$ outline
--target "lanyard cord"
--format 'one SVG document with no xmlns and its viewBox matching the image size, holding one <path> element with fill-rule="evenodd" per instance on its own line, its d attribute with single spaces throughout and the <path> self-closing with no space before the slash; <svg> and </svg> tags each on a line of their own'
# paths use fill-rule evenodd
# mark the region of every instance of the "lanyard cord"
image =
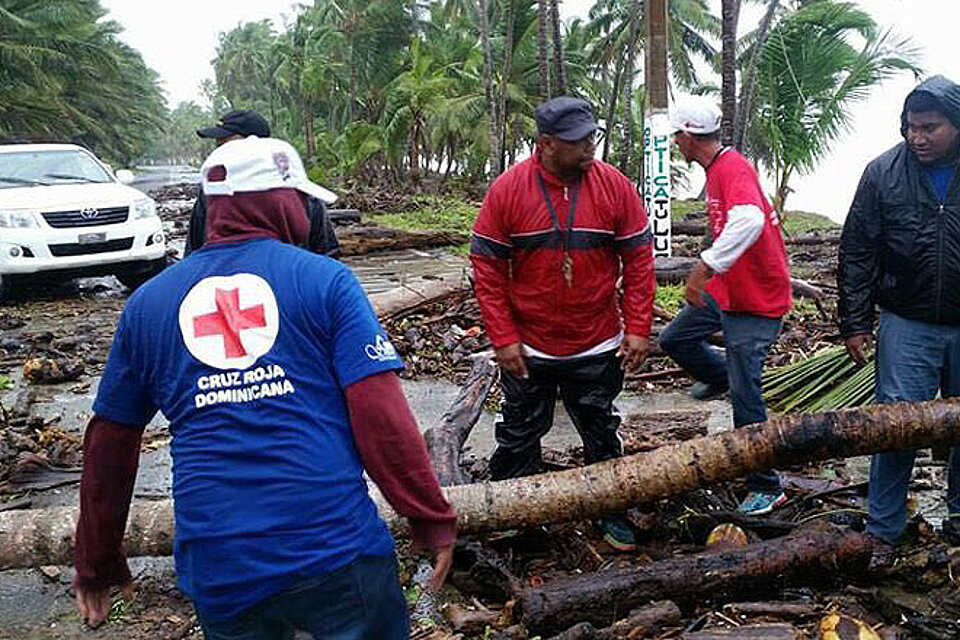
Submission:
<svg viewBox="0 0 960 640">
<path fill-rule="evenodd" d="M 574 222 L 579 189 L 579 179 L 573 183 L 566 229 L 561 228 L 559 219 L 548 193 L 546 183 L 542 175 L 538 171 L 537 176 L 541 192 L 556 232 L 561 235 L 562 241 L 562 246 L 565 253 L 568 251 L 569 244 L 569 240 Z"/>
</svg>

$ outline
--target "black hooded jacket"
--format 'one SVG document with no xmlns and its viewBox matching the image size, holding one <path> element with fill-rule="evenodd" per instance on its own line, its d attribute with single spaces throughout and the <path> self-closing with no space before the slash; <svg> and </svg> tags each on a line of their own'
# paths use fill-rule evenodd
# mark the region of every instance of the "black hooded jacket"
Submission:
<svg viewBox="0 0 960 640">
<path fill-rule="evenodd" d="M 316 197 L 307 197 L 307 211 L 310 222 L 310 230 L 306 248 L 310 251 L 337 259 L 341 252 L 339 243 L 331 220 L 325 204 Z M 204 245 L 206 238 L 207 205 L 205 197 L 201 192 L 194 204 L 188 226 L 187 235 L 184 252 L 184 257 Z"/>
<path fill-rule="evenodd" d="M 872 161 L 865 169 L 844 225 L 840 246 L 838 280 L 839 290 L 838 310 L 843 337 L 872 332 L 875 305 L 907 318 L 935 324 L 960 325 L 960 171 L 955 173 L 944 200 L 940 201 L 928 176 L 905 141 Z M 956 128 L 960 128 L 960 87 L 940 75 L 922 82 L 914 91 L 929 93 L 938 100 L 944 114 Z M 902 114 L 901 133 L 906 133 L 906 113 Z"/>
</svg>

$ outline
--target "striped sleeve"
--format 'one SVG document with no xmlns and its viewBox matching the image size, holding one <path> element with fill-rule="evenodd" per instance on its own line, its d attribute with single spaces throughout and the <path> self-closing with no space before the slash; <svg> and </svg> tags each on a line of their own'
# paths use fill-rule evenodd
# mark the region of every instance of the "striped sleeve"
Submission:
<svg viewBox="0 0 960 640">
<path fill-rule="evenodd" d="M 622 310 L 626 333 L 646 337 L 650 335 L 653 317 L 653 305 L 656 286 L 652 248 L 652 231 L 638 193 L 630 181 L 624 178 L 620 200 L 621 204 L 615 224 L 615 249 L 621 258 L 623 286 Z"/>
<path fill-rule="evenodd" d="M 507 226 L 508 212 L 503 183 L 498 181 L 493 184 L 485 197 L 473 230 L 470 253 L 470 259 L 473 270 L 475 291 L 488 335 L 494 348 L 499 348 L 520 342 L 519 335 L 510 306 L 508 293 L 510 285 L 510 261 L 513 249 Z"/>
</svg>

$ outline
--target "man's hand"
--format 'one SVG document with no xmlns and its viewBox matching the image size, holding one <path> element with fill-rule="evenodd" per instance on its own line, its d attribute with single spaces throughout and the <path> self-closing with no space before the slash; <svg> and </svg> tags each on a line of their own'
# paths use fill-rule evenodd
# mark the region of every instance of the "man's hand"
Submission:
<svg viewBox="0 0 960 640">
<path fill-rule="evenodd" d="M 437 593 L 443 585 L 452 566 L 454 544 L 449 546 L 441 547 L 435 550 L 434 555 L 434 559 L 433 574 L 430 580 L 429 587 L 432 592 Z"/>
<path fill-rule="evenodd" d="M 500 367 L 505 371 L 515 377 L 526 379 L 529 375 L 522 353 L 522 348 L 520 343 L 515 343 L 495 350 L 496 360 Z"/>
<path fill-rule="evenodd" d="M 858 365 L 863 366 L 867 364 L 864 352 L 864 348 L 872 343 L 872 335 L 868 333 L 852 335 L 845 339 L 845 347 L 850 358 Z"/>
<path fill-rule="evenodd" d="M 624 337 L 619 349 L 617 355 L 624 357 L 621 365 L 622 369 L 629 372 L 635 371 L 645 360 L 649 352 L 649 339 L 633 334 L 626 334 Z"/>
<path fill-rule="evenodd" d="M 706 285 L 713 274 L 713 270 L 700 259 L 693 268 L 687 279 L 685 291 L 685 299 L 687 303 L 694 307 L 701 308 L 705 306 L 703 299 L 703 292 Z"/>
<path fill-rule="evenodd" d="M 92 629 L 96 629 L 107 619 L 111 606 L 110 588 L 92 589 L 77 586 L 76 591 L 78 608 L 81 619 Z M 126 603 L 133 599 L 133 583 L 128 583 L 123 586 L 123 597 Z"/>
</svg>

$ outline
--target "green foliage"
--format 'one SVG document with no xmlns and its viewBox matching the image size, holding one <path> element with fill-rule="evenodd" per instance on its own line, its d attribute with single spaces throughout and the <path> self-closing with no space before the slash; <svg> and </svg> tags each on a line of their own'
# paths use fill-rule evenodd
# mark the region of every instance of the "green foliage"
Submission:
<svg viewBox="0 0 960 640">
<path fill-rule="evenodd" d="M 682 283 L 675 285 L 658 285 L 655 296 L 655 304 L 660 307 L 673 313 L 678 313 L 684 304 L 684 295 L 685 287 Z"/>
<path fill-rule="evenodd" d="M 794 364 L 767 371 L 763 377 L 763 393 L 769 407 L 776 412 L 818 412 L 866 405 L 873 402 L 875 386 L 873 359 L 872 354 L 866 366 L 860 367 L 849 358 L 844 347 L 830 347 Z"/>
<path fill-rule="evenodd" d="M 754 101 L 755 113 L 748 141 L 751 154 L 759 158 L 776 180 L 775 206 L 781 211 L 789 191 L 789 181 L 796 174 L 812 171 L 850 125 L 852 118 L 850 107 L 866 98 L 874 87 L 900 70 L 919 74 L 917 50 L 909 41 L 895 38 L 890 31 L 881 31 L 869 15 L 854 3 L 831 0 L 811 0 L 797 3 L 797 9 L 785 13 L 774 27 L 760 57 Z"/>
<path fill-rule="evenodd" d="M 682 200 L 674 199 L 671 204 L 671 216 L 673 220 L 683 220 L 687 218 L 691 212 L 703 212 L 705 209 L 705 204 L 702 200 L 692 199 Z"/>
<path fill-rule="evenodd" d="M 147 67 L 138 53 L 119 40 L 120 26 L 104 18 L 106 12 L 97 0 L 61 0 L 57 2 L 38 0 L 4 0 L 0 9 L 0 139 L 71 141 L 88 146 L 99 155 L 114 163 L 128 164 L 144 153 L 163 125 L 165 106 L 156 73 Z"/>
<path fill-rule="evenodd" d="M 476 205 L 453 198 L 433 196 L 425 196 L 418 199 L 419 208 L 410 211 L 378 215 L 376 219 L 379 225 L 408 230 L 420 230 L 451 231 L 470 234 L 479 209 Z"/>
<path fill-rule="evenodd" d="M 840 228 L 839 225 L 823 215 L 800 211 L 790 211 L 782 214 L 782 222 L 785 233 L 790 236 L 795 236 L 815 231 L 822 231 Z"/>
<path fill-rule="evenodd" d="M 8 377 L 4 376 L 0 376 L 0 391 L 8 389 L 12 386 L 12 380 Z"/>
</svg>

